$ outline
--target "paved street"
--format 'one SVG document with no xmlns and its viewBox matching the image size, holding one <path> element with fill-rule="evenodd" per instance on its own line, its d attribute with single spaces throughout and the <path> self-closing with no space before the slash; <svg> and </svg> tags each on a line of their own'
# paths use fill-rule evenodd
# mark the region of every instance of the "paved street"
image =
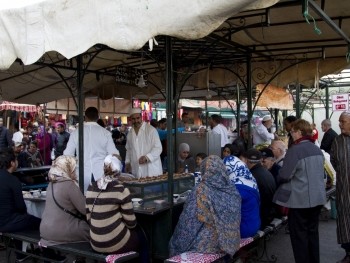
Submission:
<svg viewBox="0 0 350 263">
<path fill-rule="evenodd" d="M 336 222 L 334 219 L 330 219 L 327 221 L 320 221 L 319 229 L 320 237 L 320 253 L 321 263 L 334 263 L 343 258 L 345 254 L 343 249 L 340 248 L 340 245 L 337 244 L 336 233 Z M 273 236 L 270 241 L 267 242 L 268 254 L 277 256 L 277 262 L 284 263 L 290 263 L 294 262 L 294 259 L 289 235 L 285 233 L 284 228 L 281 228 L 277 235 Z"/>
</svg>

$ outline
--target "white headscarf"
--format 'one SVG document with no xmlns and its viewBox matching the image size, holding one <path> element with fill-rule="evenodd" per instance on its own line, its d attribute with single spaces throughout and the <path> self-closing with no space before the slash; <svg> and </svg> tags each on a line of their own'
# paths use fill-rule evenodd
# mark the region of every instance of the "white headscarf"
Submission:
<svg viewBox="0 0 350 263">
<path fill-rule="evenodd" d="M 104 175 L 97 181 L 97 185 L 99 189 L 104 190 L 107 188 L 108 183 L 112 182 L 120 173 L 122 169 L 122 165 L 119 159 L 113 155 L 109 155 L 105 158 L 104 163 Z"/>
</svg>

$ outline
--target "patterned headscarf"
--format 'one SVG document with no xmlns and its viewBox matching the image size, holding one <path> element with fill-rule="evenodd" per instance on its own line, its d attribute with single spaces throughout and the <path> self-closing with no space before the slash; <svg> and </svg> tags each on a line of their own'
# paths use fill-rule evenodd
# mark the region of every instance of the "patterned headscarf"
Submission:
<svg viewBox="0 0 350 263">
<path fill-rule="evenodd" d="M 224 158 L 224 163 L 226 166 L 226 172 L 229 177 L 230 180 L 235 184 L 241 184 L 258 190 L 258 188 L 256 180 L 253 176 L 248 168 L 238 157 L 233 156 L 229 156 Z"/>
<path fill-rule="evenodd" d="M 101 178 L 97 181 L 97 185 L 99 189 L 104 190 L 107 188 L 108 183 L 109 183 L 116 179 L 116 177 L 121 174 L 120 173 L 122 169 L 122 165 L 119 159 L 113 155 L 109 155 L 105 158 L 104 163 L 104 174 L 102 178 Z"/>
<path fill-rule="evenodd" d="M 200 169 L 201 170 L 202 180 L 196 189 L 197 193 L 197 197 L 196 199 L 198 210 L 198 220 L 209 226 L 216 229 L 217 237 L 212 237 L 217 239 L 221 249 L 227 253 L 234 254 L 239 247 L 240 238 L 241 198 L 235 187 L 230 181 L 226 173 L 226 168 L 220 157 L 212 155 L 203 160 Z"/>
<path fill-rule="evenodd" d="M 48 174 L 49 179 L 51 182 L 55 182 L 62 178 L 68 179 L 74 181 L 77 186 L 78 186 L 78 182 L 75 171 L 76 169 L 77 162 L 75 157 L 62 155 L 63 156 L 59 156 L 56 160 L 54 160 Z"/>
</svg>

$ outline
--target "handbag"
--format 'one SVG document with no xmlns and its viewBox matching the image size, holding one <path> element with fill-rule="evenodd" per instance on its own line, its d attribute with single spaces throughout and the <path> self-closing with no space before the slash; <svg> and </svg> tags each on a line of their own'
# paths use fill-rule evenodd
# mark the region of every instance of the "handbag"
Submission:
<svg viewBox="0 0 350 263">
<path fill-rule="evenodd" d="M 51 187 L 52 195 L 54 201 L 57 206 L 66 213 L 67 213 L 80 220 L 82 220 L 87 221 L 86 216 L 80 213 L 76 214 L 61 206 L 57 201 L 54 196 L 53 185 L 53 183 L 51 183 Z"/>
</svg>

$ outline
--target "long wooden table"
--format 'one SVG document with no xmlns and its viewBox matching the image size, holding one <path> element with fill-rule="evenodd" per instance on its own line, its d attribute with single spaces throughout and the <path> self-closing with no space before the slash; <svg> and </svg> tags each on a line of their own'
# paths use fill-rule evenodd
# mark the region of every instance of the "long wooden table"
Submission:
<svg viewBox="0 0 350 263">
<path fill-rule="evenodd" d="M 142 227 L 145 232 L 148 239 L 149 249 L 153 262 L 163 262 L 168 256 L 168 246 L 172 233 L 178 221 L 180 215 L 182 211 L 185 200 L 184 198 L 180 198 L 173 206 L 165 200 L 157 200 L 147 201 L 140 206 L 133 208 L 137 219 L 138 224 Z M 45 207 L 46 197 L 42 197 L 36 198 L 32 197 L 30 198 L 24 198 L 27 208 L 28 213 L 41 218 Z M 169 231 L 169 229 L 173 230 Z"/>
</svg>

